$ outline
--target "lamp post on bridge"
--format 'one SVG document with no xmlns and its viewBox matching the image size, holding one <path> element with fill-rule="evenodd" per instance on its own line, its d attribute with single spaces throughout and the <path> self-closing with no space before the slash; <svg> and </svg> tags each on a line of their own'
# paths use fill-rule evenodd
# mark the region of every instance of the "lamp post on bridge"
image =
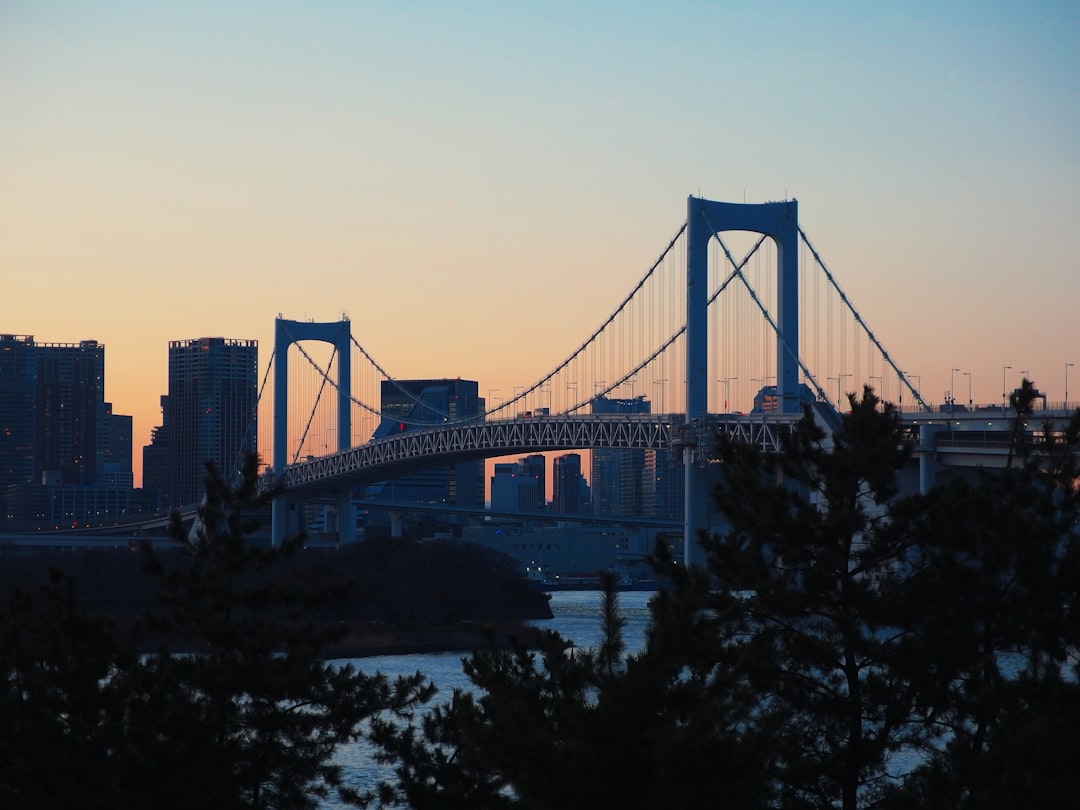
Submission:
<svg viewBox="0 0 1080 810">
<path fill-rule="evenodd" d="M 968 410 L 973 412 L 972 385 L 972 372 L 968 371 L 962 373 L 968 378 L 968 383 L 969 405 Z"/>
<path fill-rule="evenodd" d="M 836 380 L 837 384 L 837 389 L 838 393 L 837 400 L 837 408 L 840 409 L 842 402 L 842 380 L 845 378 L 854 376 L 850 373 L 843 373 L 833 377 L 826 378 L 830 381 Z"/>
<path fill-rule="evenodd" d="M 948 399 L 950 418 L 954 415 L 955 411 L 954 374 L 960 371 L 959 367 L 950 369 L 950 387 L 948 395 Z"/>
<path fill-rule="evenodd" d="M 667 378 L 660 379 L 654 380 L 654 385 L 660 386 L 660 409 L 659 413 L 664 413 L 664 397 L 665 385 L 668 380 Z"/>
<path fill-rule="evenodd" d="M 486 401 L 486 409 L 489 414 L 495 410 L 496 410 L 493 406 L 493 393 L 497 392 L 501 389 L 497 388 L 488 388 L 488 398 Z"/>
<path fill-rule="evenodd" d="M 1068 411 L 1069 406 L 1068 383 L 1068 368 L 1073 366 L 1075 363 L 1065 363 L 1065 385 L 1064 389 L 1065 403 L 1065 410 Z"/>
<path fill-rule="evenodd" d="M 1002 396 L 1003 400 L 1002 411 L 1002 417 L 1005 418 L 1007 414 L 1007 409 L 1008 401 L 1007 392 L 1006 371 L 1012 369 L 1012 365 L 1004 365 L 1002 368 L 1002 375 L 1003 385 Z"/>
<path fill-rule="evenodd" d="M 921 397 L 921 375 L 918 375 L 903 371 L 899 372 L 902 377 L 908 377 L 916 381 L 915 389 L 919 397 Z M 898 382 L 900 391 L 899 402 L 900 411 L 903 412 L 903 393 L 904 387 L 902 378 Z M 915 407 L 918 407 L 917 402 Z"/>
<path fill-rule="evenodd" d="M 567 392 L 567 406 L 565 410 L 569 412 L 571 408 L 577 405 L 578 403 L 574 401 L 577 397 L 577 389 L 578 385 L 577 381 L 571 381 L 566 383 L 565 387 Z M 570 392 L 572 389 L 574 393 L 572 399 L 571 397 Z"/>
<path fill-rule="evenodd" d="M 723 406 L 724 412 L 727 412 L 729 397 L 729 390 L 730 382 L 739 380 L 737 377 L 718 378 L 717 382 L 724 385 L 724 393 Z"/>
</svg>

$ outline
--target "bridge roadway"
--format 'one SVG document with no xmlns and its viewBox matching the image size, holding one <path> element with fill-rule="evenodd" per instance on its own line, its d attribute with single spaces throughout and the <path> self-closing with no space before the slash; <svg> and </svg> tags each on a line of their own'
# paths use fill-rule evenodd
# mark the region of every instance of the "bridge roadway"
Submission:
<svg viewBox="0 0 1080 810">
<path fill-rule="evenodd" d="M 800 414 L 711 414 L 688 426 L 684 414 L 635 414 L 545 415 L 497 420 L 461 422 L 404 432 L 349 449 L 287 466 L 284 475 L 285 488 L 291 497 L 371 484 L 408 474 L 426 467 L 522 453 L 606 449 L 643 449 L 679 452 L 688 448 L 695 452 L 695 458 L 707 459 L 719 432 L 772 451 L 779 448 L 782 433 L 791 429 Z"/>
<path fill-rule="evenodd" d="M 283 479 L 288 497 L 309 498 L 388 480 L 431 466 L 485 458 L 554 451 L 606 449 L 637 449 L 668 450 L 685 461 L 684 449 L 697 464 L 705 464 L 712 456 L 717 436 L 723 433 L 738 441 L 755 444 L 766 451 L 778 451 L 783 433 L 790 431 L 801 414 L 755 413 L 747 414 L 707 414 L 689 425 L 683 414 L 648 414 L 544 415 L 438 425 L 428 429 L 409 431 L 287 467 Z M 952 411 L 925 411 L 902 413 L 901 418 L 915 442 L 915 455 L 921 466 L 919 489 L 925 492 L 945 467 L 963 468 L 1003 466 L 1010 454 L 1010 436 L 1015 420 L 999 406 L 980 406 L 970 409 L 958 407 Z M 1064 408 L 1039 410 L 1025 420 L 1024 429 L 1029 435 L 1060 429 L 1073 412 Z M 829 403 L 815 403 L 815 416 L 828 432 L 839 424 L 839 416 Z"/>
</svg>

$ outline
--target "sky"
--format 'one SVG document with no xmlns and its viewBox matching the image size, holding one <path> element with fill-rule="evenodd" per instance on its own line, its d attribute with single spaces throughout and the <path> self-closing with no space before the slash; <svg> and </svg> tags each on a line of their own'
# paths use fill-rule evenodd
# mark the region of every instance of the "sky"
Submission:
<svg viewBox="0 0 1080 810">
<path fill-rule="evenodd" d="M 333 321 L 347 313 L 355 338 L 398 378 L 460 376 L 506 391 L 542 377 L 610 313 L 685 220 L 687 195 L 736 203 L 798 198 L 801 225 L 872 329 L 904 368 L 919 372 L 922 390 L 938 402 L 954 368 L 965 369 L 977 403 L 1000 401 L 1004 365 L 1025 371 L 1054 400 L 1062 400 L 1067 363 L 1080 361 L 1080 264 L 1075 237 L 1080 219 L 1080 5 L 1073 2 L 568 2 L 104 2 L 0 1 L 0 333 L 33 335 L 40 342 L 100 341 L 106 345 L 106 400 L 133 418 L 136 471 L 167 388 L 167 342 L 210 335 L 259 340 L 261 369 L 273 344 L 274 319 Z"/>
</svg>

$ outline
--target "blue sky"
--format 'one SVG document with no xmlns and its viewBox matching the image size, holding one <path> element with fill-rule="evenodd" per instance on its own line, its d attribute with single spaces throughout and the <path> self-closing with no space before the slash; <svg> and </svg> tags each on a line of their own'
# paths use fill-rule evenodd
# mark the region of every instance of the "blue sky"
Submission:
<svg viewBox="0 0 1080 810">
<path fill-rule="evenodd" d="M 751 202 L 798 197 L 803 227 L 884 344 L 937 393 L 954 365 L 970 370 L 985 402 L 999 396 L 1001 366 L 1027 369 L 1051 391 L 1076 347 L 1080 276 L 1073 234 L 1080 215 L 1080 7 L 1073 3 L 410 3 L 67 3 L 10 1 L 0 4 L 0 202 L 0 330 L 60 341 L 94 338 L 107 343 L 108 394 L 118 411 L 136 415 L 135 446 L 147 442 L 164 391 L 167 341 L 217 333 L 271 343 L 274 316 L 330 320 L 347 310 L 357 338 L 398 376 L 459 375 L 505 390 L 537 378 L 604 317 L 661 250 L 685 216 L 686 195 Z M 436 346 L 419 338 L 434 331 L 453 336 Z"/>
</svg>

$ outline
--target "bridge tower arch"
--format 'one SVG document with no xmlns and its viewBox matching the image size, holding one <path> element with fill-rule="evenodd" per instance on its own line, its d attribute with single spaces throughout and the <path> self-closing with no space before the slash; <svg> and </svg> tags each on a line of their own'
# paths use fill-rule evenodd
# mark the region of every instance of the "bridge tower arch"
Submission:
<svg viewBox="0 0 1080 810">
<path fill-rule="evenodd" d="M 273 419 L 273 472 L 276 480 L 282 481 L 288 462 L 288 350 L 293 343 L 308 340 L 326 342 L 334 346 L 338 359 L 337 390 L 337 451 L 345 451 L 351 446 L 351 339 L 350 322 L 347 318 L 336 322 L 306 322 L 289 320 L 278 317 L 275 321 Z M 337 499 L 338 531 L 339 542 L 350 542 L 355 539 L 355 523 L 349 491 L 339 492 Z M 272 541 L 275 546 L 281 544 L 287 533 L 288 501 L 284 492 L 274 500 L 272 508 Z"/>
<path fill-rule="evenodd" d="M 746 231 L 769 236 L 777 246 L 777 334 L 776 384 L 779 406 L 782 413 L 798 413 L 800 406 L 798 392 L 799 323 L 798 306 L 798 221 L 796 200 L 755 204 L 717 202 L 689 196 L 687 214 L 686 422 L 689 426 L 706 414 L 708 406 L 708 243 L 715 233 L 730 231 Z M 703 550 L 698 540 L 699 532 L 708 529 L 708 480 L 703 465 L 699 465 L 695 448 L 690 446 L 683 449 L 685 477 L 684 557 L 687 564 L 704 564 Z"/>
</svg>

